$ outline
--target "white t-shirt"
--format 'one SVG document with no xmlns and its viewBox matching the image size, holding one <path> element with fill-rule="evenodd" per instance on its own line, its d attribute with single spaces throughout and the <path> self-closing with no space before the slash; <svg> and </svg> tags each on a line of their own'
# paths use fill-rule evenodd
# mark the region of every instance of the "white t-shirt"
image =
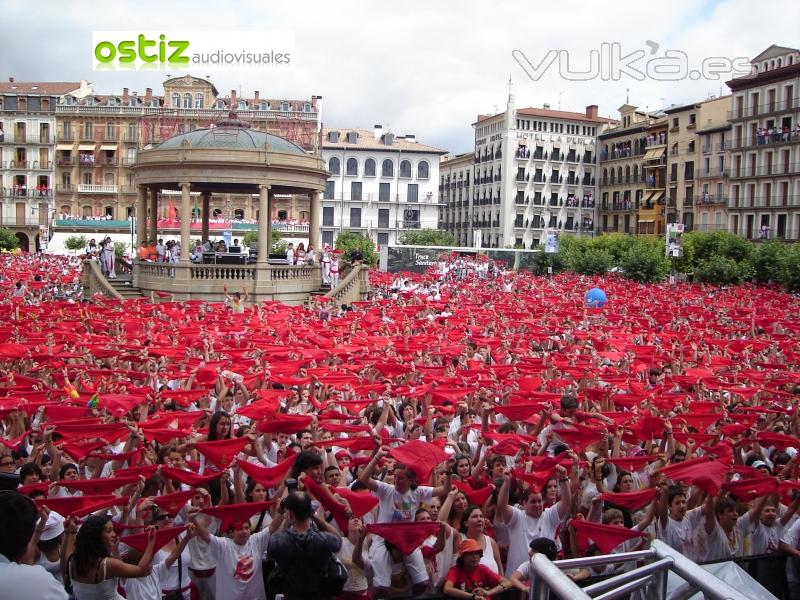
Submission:
<svg viewBox="0 0 800 600">
<path fill-rule="evenodd" d="M 738 519 L 732 531 L 732 536 L 729 538 L 717 521 L 711 534 L 707 534 L 704 523 L 699 526 L 696 539 L 697 545 L 697 560 L 701 562 L 744 556 L 751 554 L 751 536 L 754 529 L 760 527 L 760 523 L 753 524 L 747 514 Z"/>
<path fill-rule="evenodd" d="M 666 525 L 659 532 L 658 536 L 664 543 L 677 550 L 688 558 L 696 560 L 697 549 L 695 543 L 695 534 L 699 528 L 704 526 L 703 520 L 704 516 L 702 507 L 698 507 L 685 513 L 684 518 L 680 521 L 674 519 L 668 516 Z"/>
<path fill-rule="evenodd" d="M 753 532 L 751 538 L 751 554 L 755 555 L 762 554 L 773 553 L 778 551 L 780 541 L 786 528 L 780 522 L 780 518 L 777 518 L 775 522 L 772 526 L 767 526 L 763 522 Z"/>
<path fill-rule="evenodd" d="M 375 481 L 377 487 L 375 491 L 380 500 L 379 505 L 378 523 L 400 522 L 414 522 L 415 513 L 420 504 L 431 500 L 434 488 L 427 486 L 419 486 L 414 490 L 409 490 L 403 494 L 399 493 L 394 486 L 380 481 Z"/>
<path fill-rule="evenodd" d="M 264 598 L 265 592 L 262 575 L 262 569 L 261 558 L 267 548 L 270 534 L 268 528 L 250 536 L 246 544 L 239 546 L 231 539 L 212 536 L 209 543 L 210 553 L 217 561 L 215 600 L 238 600 L 244 598 Z"/>
<path fill-rule="evenodd" d="M 168 569 L 165 562 L 163 561 L 153 565 L 150 574 L 146 576 L 138 578 L 133 578 L 125 580 L 124 585 L 127 600 L 151 600 L 155 598 L 160 598 L 162 594 L 162 584 L 167 574 Z"/>
<path fill-rule="evenodd" d="M 68 597 L 61 583 L 59 582 L 42 567 L 38 565 L 28 565 L 11 562 L 4 556 L 0 554 L 0 582 L 4 582 L 2 600 L 28 600 L 32 598 L 39 600 L 67 600 Z"/>
<path fill-rule="evenodd" d="M 542 514 L 537 518 L 532 517 L 522 510 L 516 507 L 511 507 L 512 515 L 507 524 L 510 540 L 507 563 L 505 571 L 507 577 L 513 573 L 515 566 L 520 564 L 528 558 L 529 545 L 532 540 L 539 537 L 544 537 L 555 540 L 557 530 L 561 520 L 558 511 L 558 504 L 544 510 Z"/>
<path fill-rule="evenodd" d="M 800 549 L 800 520 L 797 520 L 782 536 L 781 541 L 794 548 Z M 792 560 L 791 557 L 787 560 L 787 578 L 789 582 L 795 585 L 800 585 L 800 567 L 797 560 Z"/>
</svg>

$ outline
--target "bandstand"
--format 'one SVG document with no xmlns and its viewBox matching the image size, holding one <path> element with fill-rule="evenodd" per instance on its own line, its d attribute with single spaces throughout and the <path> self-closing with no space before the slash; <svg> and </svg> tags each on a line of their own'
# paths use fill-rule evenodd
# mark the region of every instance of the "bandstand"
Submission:
<svg viewBox="0 0 800 600">
<path fill-rule="evenodd" d="M 179 209 L 181 254 L 179 263 L 159 263 L 133 260 L 133 285 L 145 292 L 169 292 L 176 300 L 195 299 L 222 300 L 226 285 L 230 292 L 246 290 L 253 301 L 278 300 L 290 303 L 302 302 L 321 285 L 320 266 L 270 265 L 268 260 L 271 243 L 271 218 L 273 198 L 276 194 L 308 195 L 310 209 L 309 244 L 319 250 L 321 199 L 328 173 L 321 158 L 278 136 L 249 128 L 249 124 L 232 115 L 211 128 L 199 129 L 172 137 L 156 146 L 141 150 L 133 167 L 138 187 L 137 215 L 146 216 L 149 204 L 150 216 L 158 214 L 159 193 L 165 190 L 180 191 Z M 244 257 L 241 264 L 196 264 L 190 261 L 192 250 L 190 231 L 192 216 L 191 194 L 198 191 L 201 197 L 202 241 L 209 240 L 209 208 L 212 194 L 240 194 L 258 196 L 258 249 L 251 261 Z M 157 239 L 156 219 L 136 218 L 136 235 L 138 242 Z"/>
</svg>

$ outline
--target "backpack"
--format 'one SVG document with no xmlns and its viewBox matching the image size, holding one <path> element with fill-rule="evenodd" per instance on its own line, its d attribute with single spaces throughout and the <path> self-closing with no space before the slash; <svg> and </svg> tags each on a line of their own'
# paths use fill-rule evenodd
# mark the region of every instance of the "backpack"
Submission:
<svg viewBox="0 0 800 600">
<path fill-rule="evenodd" d="M 285 569 L 277 564 L 270 575 L 269 580 L 270 591 L 286 594 L 290 598 L 296 596 L 301 597 L 330 598 L 340 594 L 349 576 L 346 567 L 341 563 L 336 555 L 332 551 L 320 562 L 318 555 L 309 548 L 311 538 L 307 537 L 300 539 L 292 537 L 292 559 L 289 567 Z M 309 565 L 316 565 L 316 569 L 312 571 Z"/>
</svg>

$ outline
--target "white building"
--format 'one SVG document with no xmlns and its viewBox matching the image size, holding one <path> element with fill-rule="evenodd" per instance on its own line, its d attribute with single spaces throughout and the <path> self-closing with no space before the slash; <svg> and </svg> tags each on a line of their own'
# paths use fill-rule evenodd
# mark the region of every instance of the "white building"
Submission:
<svg viewBox="0 0 800 600">
<path fill-rule="evenodd" d="M 342 231 L 354 231 L 368 235 L 378 244 L 395 243 L 408 230 L 438 228 L 439 196 L 438 192 L 439 172 L 439 158 L 445 151 L 417 142 L 414 135 L 396 136 L 376 124 L 374 131 L 362 129 L 323 129 L 322 154 L 330 173 L 323 199 L 321 242 L 333 245 L 337 234 Z"/>
<path fill-rule="evenodd" d="M 800 49 L 772 45 L 751 61 L 751 73 L 726 82 L 732 92 L 732 110 L 729 116 L 732 129 L 725 162 L 730 170 L 728 208 L 729 230 L 749 238 L 778 238 L 792 240 L 800 240 Z"/>
<path fill-rule="evenodd" d="M 54 172 L 54 154 L 56 123 L 55 107 L 60 97 L 68 93 L 75 93 L 82 85 L 77 82 L 16 82 L 12 77 L 9 82 L 0 84 L 0 190 L 2 194 L 2 205 L 0 209 L 0 224 L 14 230 L 24 250 L 36 250 L 36 238 L 49 227 L 52 207 Z"/>
<path fill-rule="evenodd" d="M 456 239 L 458 245 L 463 247 L 472 244 L 472 231 L 473 225 L 470 205 L 471 191 L 471 181 L 474 168 L 474 155 L 472 151 L 463 154 L 443 156 L 440 163 L 440 195 L 443 205 L 440 209 L 440 214 L 439 218 L 440 228 L 452 234 Z"/>
<path fill-rule="evenodd" d="M 585 113 L 551 110 L 547 104 L 543 109 L 531 108 L 515 109 L 514 95 L 509 95 L 507 111 L 492 116 L 479 115 L 475 124 L 475 162 L 472 191 L 473 235 L 468 242 L 473 243 L 475 231 L 480 230 L 483 247 L 532 247 L 542 243 L 547 232 L 591 233 L 595 230 L 597 197 L 596 156 L 597 136 L 614 120 L 598 117 L 596 105 L 587 106 Z"/>
</svg>

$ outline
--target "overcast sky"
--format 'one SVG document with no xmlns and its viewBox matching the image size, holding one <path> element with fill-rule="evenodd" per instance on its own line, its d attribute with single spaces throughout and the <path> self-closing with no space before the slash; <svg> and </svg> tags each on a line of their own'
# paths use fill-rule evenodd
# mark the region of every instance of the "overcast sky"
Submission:
<svg viewBox="0 0 800 600">
<path fill-rule="evenodd" d="M 355 1 L 319 2 L 189 1 L 173 0 L 32 2 L 0 0 L 0 78 L 15 77 L 19 81 L 90 80 L 98 93 L 121 93 L 123 86 L 143 93 L 147 86 L 162 94 L 165 72 L 92 72 L 92 31 L 97 30 L 285 30 L 295 33 L 293 69 L 275 72 L 215 72 L 210 79 L 224 96 L 234 88 L 249 96 L 258 89 L 263 97 L 302 99 L 314 94 L 323 95 L 325 126 L 370 128 L 379 122 L 398 134 L 415 133 L 418 141 L 456 152 L 471 150 L 474 137 L 471 125 L 478 114 L 504 110 L 511 76 L 517 107 L 549 105 L 582 112 L 587 104 L 598 104 L 602 116 L 617 117 L 617 108 L 624 103 L 628 87 L 631 103 L 652 110 L 727 93 L 725 73 L 716 80 L 641 81 L 625 76 L 619 81 L 570 81 L 561 76 L 556 62 L 535 83 L 511 56 L 518 49 L 534 67 L 552 50 L 568 50 L 573 72 L 589 68 L 589 52 L 604 43 L 619 42 L 622 55 L 641 50 L 659 58 L 669 49 L 685 52 L 692 70 L 708 57 L 753 57 L 772 44 L 796 46 L 799 11 L 796 0 L 669 1 L 560 2 L 486 1 L 441 2 L 408 0 L 397 3 Z M 645 58 L 634 65 L 644 69 Z"/>
</svg>

